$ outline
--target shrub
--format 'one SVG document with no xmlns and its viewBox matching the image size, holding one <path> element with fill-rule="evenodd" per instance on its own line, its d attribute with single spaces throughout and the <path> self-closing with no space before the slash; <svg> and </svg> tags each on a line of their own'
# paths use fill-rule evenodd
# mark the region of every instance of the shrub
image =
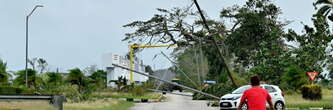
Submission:
<svg viewBox="0 0 333 110">
<path fill-rule="evenodd" d="M 116 90 L 119 92 L 131 92 L 134 87 L 134 85 L 128 85 L 124 86 L 120 89 Z"/>
<path fill-rule="evenodd" d="M 6 94 L 10 95 L 15 94 L 33 94 L 33 90 L 32 90 L 28 88 L 22 88 L 8 87 L 0 87 L 0 94 Z"/>
<path fill-rule="evenodd" d="M 136 86 L 134 87 L 133 87 L 132 91 L 132 95 L 135 96 L 143 96 L 144 95 L 146 91 L 145 91 L 144 87 L 140 86 Z"/>
<path fill-rule="evenodd" d="M 318 100 L 322 99 L 322 94 L 321 87 L 318 85 L 306 85 L 301 88 L 302 93 L 302 97 L 305 99 L 312 100 Z"/>
<path fill-rule="evenodd" d="M 283 89 L 288 91 L 289 90 L 295 91 L 300 89 L 303 85 L 308 84 L 308 78 L 305 73 L 306 73 L 303 69 L 296 65 L 292 65 L 288 67 L 284 70 L 285 72 L 282 77 L 282 81 L 281 85 L 280 85 Z"/>
<path fill-rule="evenodd" d="M 62 93 L 65 95 L 68 100 L 69 98 L 69 101 L 76 102 L 82 101 L 81 100 L 81 98 L 82 96 L 78 90 L 78 86 L 76 85 L 67 85 L 62 88 L 63 90 L 61 91 L 65 93 Z"/>
</svg>

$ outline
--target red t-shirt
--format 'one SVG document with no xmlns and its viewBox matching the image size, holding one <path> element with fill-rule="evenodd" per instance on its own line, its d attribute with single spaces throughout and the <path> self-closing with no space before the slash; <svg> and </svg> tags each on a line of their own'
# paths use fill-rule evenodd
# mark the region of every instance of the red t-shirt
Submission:
<svg viewBox="0 0 333 110">
<path fill-rule="evenodd" d="M 247 101 L 248 106 L 248 110 L 266 110 L 266 102 L 267 100 L 271 100 L 271 97 L 267 91 L 268 90 L 266 90 L 262 88 L 251 88 L 246 90 L 245 90 L 243 95 L 240 101 L 243 102 Z"/>
</svg>

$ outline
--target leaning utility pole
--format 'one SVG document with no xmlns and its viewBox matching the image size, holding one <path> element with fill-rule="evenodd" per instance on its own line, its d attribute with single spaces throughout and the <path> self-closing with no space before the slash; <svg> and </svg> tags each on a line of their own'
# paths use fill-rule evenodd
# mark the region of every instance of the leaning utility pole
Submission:
<svg viewBox="0 0 333 110">
<path fill-rule="evenodd" d="M 232 82 L 234 86 L 238 86 L 237 85 L 235 82 L 231 72 L 229 68 L 228 67 L 227 63 L 224 61 L 226 61 L 223 56 L 223 55 L 218 46 L 217 42 L 214 38 L 213 36 L 211 39 L 213 42 L 214 48 L 215 46 L 218 51 L 218 53 L 221 63 L 222 61 L 223 66 L 227 67 L 226 68 L 226 72 L 227 70 L 228 75 Z M 205 28 L 206 28 L 209 34 L 210 30 L 210 29 L 207 23 L 206 18 L 205 18 L 201 9 L 197 1 L 198 0 L 193 0 L 193 1 L 195 4 L 201 17 Z"/>
<path fill-rule="evenodd" d="M 145 73 L 130 69 L 126 67 L 121 66 L 116 64 L 112 64 L 113 66 L 124 69 L 129 71 L 134 72 L 138 74 L 143 75 L 148 77 L 153 78 L 166 83 L 181 87 L 192 91 L 195 92 L 199 93 L 203 95 L 211 97 L 216 99 L 220 99 L 220 98 L 211 94 L 206 93 L 199 90 L 188 87 L 180 84 L 165 80 L 156 76 L 145 74 Z"/>
</svg>

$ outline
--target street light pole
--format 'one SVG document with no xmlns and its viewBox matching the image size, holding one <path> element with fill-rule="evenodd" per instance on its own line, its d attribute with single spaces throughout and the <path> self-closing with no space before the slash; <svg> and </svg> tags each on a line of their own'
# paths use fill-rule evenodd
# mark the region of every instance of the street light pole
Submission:
<svg viewBox="0 0 333 110">
<path fill-rule="evenodd" d="M 26 59 L 25 64 L 25 79 L 26 87 L 28 87 L 28 69 L 27 71 L 28 65 L 28 34 L 29 36 L 28 29 L 29 26 L 28 25 L 29 18 L 37 8 L 42 7 L 44 6 L 42 5 L 36 5 L 32 11 L 26 16 L 26 52 L 25 61 Z"/>
</svg>

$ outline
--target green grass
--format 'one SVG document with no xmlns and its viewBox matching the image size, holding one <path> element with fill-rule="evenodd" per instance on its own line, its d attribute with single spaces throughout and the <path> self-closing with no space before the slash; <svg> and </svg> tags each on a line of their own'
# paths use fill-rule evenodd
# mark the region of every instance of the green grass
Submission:
<svg viewBox="0 0 333 110">
<path fill-rule="evenodd" d="M 286 107 L 289 108 L 301 108 L 318 107 L 323 107 L 332 108 L 333 106 L 333 90 L 323 89 L 323 93 L 322 98 L 323 96 L 322 100 L 316 101 L 312 101 L 303 99 L 301 94 L 289 94 L 285 96 L 286 102 Z"/>
<path fill-rule="evenodd" d="M 135 105 L 131 102 L 115 100 L 114 99 L 112 100 L 105 100 L 89 101 L 77 103 L 64 103 L 64 110 L 126 110 Z M 0 110 L 57 110 L 51 106 L 48 101 L 12 101 L 10 102 L 0 102 Z"/>
<path fill-rule="evenodd" d="M 5 101 L 1 101 L 0 104 L 0 110 L 56 110 L 51 106 L 53 105 L 50 105 L 48 101 L 11 101 L 9 102 Z"/>
<path fill-rule="evenodd" d="M 105 101 L 107 100 L 97 100 L 99 101 L 95 101 L 89 102 L 91 101 L 76 103 L 68 103 L 64 104 L 64 110 L 126 110 L 131 107 L 135 105 L 134 104 L 130 102 L 125 101 L 113 100 Z"/>
</svg>

